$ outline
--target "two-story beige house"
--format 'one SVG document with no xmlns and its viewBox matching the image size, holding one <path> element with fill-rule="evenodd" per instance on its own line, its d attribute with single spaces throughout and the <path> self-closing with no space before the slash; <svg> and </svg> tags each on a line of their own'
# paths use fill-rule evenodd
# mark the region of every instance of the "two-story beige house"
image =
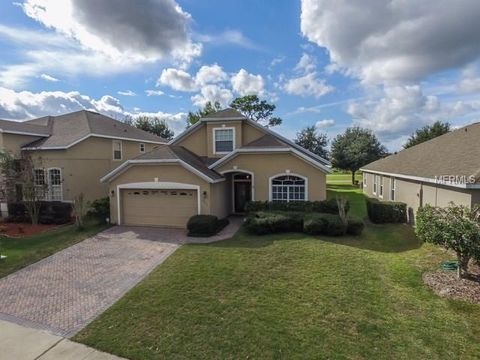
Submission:
<svg viewBox="0 0 480 360">
<path fill-rule="evenodd" d="M 222 218 L 233 213 L 244 213 L 246 203 L 251 200 L 270 201 L 313 201 L 326 199 L 326 174 L 330 172 L 328 161 L 308 151 L 232 109 L 226 109 L 203 118 L 168 144 L 160 146 L 147 153 L 125 162 L 102 178 L 109 187 L 112 221 L 118 224 L 184 227 L 191 216 L 197 214 L 212 214 Z"/>
<path fill-rule="evenodd" d="M 480 202 L 480 123 L 475 123 L 430 140 L 369 164 L 363 167 L 363 189 L 368 196 L 377 198 L 384 201 L 397 201 L 406 203 L 408 207 L 409 221 L 414 222 L 415 215 L 418 209 L 426 204 L 434 206 L 445 207 L 451 202 L 469 207 Z"/>
<path fill-rule="evenodd" d="M 150 151 L 159 145 L 166 143 L 164 139 L 98 113 L 87 111 L 79 111 L 59 116 L 49 116 L 22 122 L 0 120 L 0 149 L 10 153 L 16 158 L 20 158 L 22 153 L 28 153 L 31 157 L 35 166 L 35 181 L 41 186 L 46 184 L 48 189 L 45 195 L 45 201 L 71 201 L 82 192 L 87 200 L 94 200 L 108 195 L 108 188 L 106 184 L 100 183 L 100 178 L 127 160 Z M 7 208 L 7 202 L 21 200 L 22 196 L 22 189 L 21 184 L 13 184 L 7 185 L 4 180 L 0 195 L 0 203 L 2 215 L 6 216 Z"/>
</svg>

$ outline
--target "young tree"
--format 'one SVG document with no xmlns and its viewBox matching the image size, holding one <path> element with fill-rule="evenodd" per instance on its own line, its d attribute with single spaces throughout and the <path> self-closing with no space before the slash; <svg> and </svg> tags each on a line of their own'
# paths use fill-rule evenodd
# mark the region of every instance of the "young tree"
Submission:
<svg viewBox="0 0 480 360">
<path fill-rule="evenodd" d="M 73 212 L 75 219 L 75 223 L 77 230 L 83 230 L 84 228 L 84 218 L 87 212 L 88 208 L 88 206 L 85 201 L 83 193 L 78 194 L 80 195 L 74 197 L 73 206 Z"/>
<path fill-rule="evenodd" d="M 317 133 L 315 126 L 307 126 L 299 132 L 297 132 L 294 142 L 299 145 L 313 153 L 318 155 L 324 158 L 327 158 L 328 154 L 326 147 L 328 143 L 327 135 L 323 133 Z"/>
<path fill-rule="evenodd" d="M 249 95 L 237 98 L 230 104 L 230 107 L 239 111 L 245 116 L 250 119 L 260 123 L 268 127 L 271 127 L 279 125 L 282 123 L 282 119 L 278 117 L 274 117 L 273 113 L 276 108 L 276 106 L 267 102 L 266 100 L 260 100 L 257 95 Z"/>
<path fill-rule="evenodd" d="M 151 117 L 152 116 L 139 116 L 132 119 L 126 119 L 127 124 L 130 120 L 130 125 L 142 130 L 152 133 L 165 139 L 170 140 L 174 137 L 174 133 L 169 127 L 166 121 L 155 116 Z"/>
<path fill-rule="evenodd" d="M 451 203 L 449 207 L 445 208 L 434 207 L 426 205 L 418 210 L 417 214 L 415 231 L 420 240 L 442 246 L 447 249 L 452 250 L 456 253 L 458 262 L 458 278 L 463 278 L 468 272 L 468 266 L 469 262 L 472 257 L 478 258 L 480 254 L 480 204 L 470 208 L 463 206 L 457 206 Z"/>
<path fill-rule="evenodd" d="M 447 122 L 443 123 L 437 120 L 432 126 L 428 125 L 416 130 L 414 134 L 411 135 L 404 146 L 404 150 L 408 148 L 442 135 L 448 133 L 450 130 L 450 124 Z"/>
<path fill-rule="evenodd" d="M 351 171 L 352 175 L 352 184 L 355 184 L 355 174 L 362 166 L 379 159 L 386 154 L 386 149 L 379 141 L 375 135 L 369 130 L 358 127 L 354 127 L 350 128 L 347 128 L 345 132 L 336 136 L 332 142 L 331 151 L 331 160 L 334 167 L 344 170 Z"/>
<path fill-rule="evenodd" d="M 187 128 L 193 125 L 198 122 L 201 118 L 218 111 L 221 110 L 221 106 L 219 102 L 211 103 L 209 100 L 202 109 L 198 110 L 195 112 L 189 112 L 187 116 Z"/>
</svg>

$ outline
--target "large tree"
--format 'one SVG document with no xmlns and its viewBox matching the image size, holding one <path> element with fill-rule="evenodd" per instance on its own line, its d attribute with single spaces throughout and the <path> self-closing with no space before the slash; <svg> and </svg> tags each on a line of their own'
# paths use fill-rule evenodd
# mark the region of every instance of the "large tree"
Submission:
<svg viewBox="0 0 480 360">
<path fill-rule="evenodd" d="M 282 123 L 282 119 L 278 117 L 273 116 L 276 106 L 267 102 L 266 100 L 260 100 L 257 95 L 249 95 L 237 98 L 230 104 L 230 107 L 239 111 L 245 116 L 250 119 L 260 123 L 268 127 L 271 127 L 279 125 Z"/>
<path fill-rule="evenodd" d="M 352 175 L 352 184 L 355 184 L 355 174 L 362 166 L 379 159 L 386 154 L 386 149 L 379 141 L 375 135 L 370 130 L 357 127 L 353 127 L 351 128 L 347 128 L 345 132 L 336 136 L 332 142 L 331 151 L 331 157 L 332 165 L 337 168 L 343 170 L 351 171 Z"/>
<path fill-rule="evenodd" d="M 221 106 L 219 102 L 215 102 L 213 103 L 209 101 L 208 101 L 203 108 L 198 110 L 195 112 L 189 112 L 187 116 L 187 128 L 193 125 L 198 122 L 201 118 L 218 111 L 221 110 Z"/>
<path fill-rule="evenodd" d="M 313 153 L 318 155 L 324 158 L 327 158 L 328 154 L 326 147 L 328 143 L 327 135 L 324 133 L 318 133 L 315 126 L 308 126 L 296 133 L 295 143 L 299 145 Z"/>
<path fill-rule="evenodd" d="M 155 116 L 139 116 L 127 121 L 133 126 L 142 130 L 152 133 L 165 139 L 170 140 L 174 137 L 174 132 L 169 127 L 166 121 Z"/>
<path fill-rule="evenodd" d="M 411 135 L 403 147 L 406 149 L 437 137 L 449 132 L 450 130 L 450 124 L 447 122 L 443 123 L 443 122 L 438 121 L 431 125 L 428 125 L 416 130 L 414 134 Z"/>
</svg>

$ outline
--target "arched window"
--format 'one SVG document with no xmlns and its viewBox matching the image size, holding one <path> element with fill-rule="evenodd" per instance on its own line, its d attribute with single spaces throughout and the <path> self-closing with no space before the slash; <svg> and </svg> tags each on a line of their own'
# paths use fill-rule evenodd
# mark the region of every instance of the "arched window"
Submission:
<svg viewBox="0 0 480 360">
<path fill-rule="evenodd" d="M 306 182 L 304 178 L 298 176 L 290 175 L 281 175 L 271 179 L 271 200 L 275 202 L 306 201 Z"/>
</svg>

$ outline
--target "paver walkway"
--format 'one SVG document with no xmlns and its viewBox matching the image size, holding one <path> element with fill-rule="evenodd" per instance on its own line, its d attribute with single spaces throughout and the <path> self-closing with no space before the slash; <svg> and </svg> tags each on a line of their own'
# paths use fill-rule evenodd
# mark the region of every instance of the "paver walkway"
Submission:
<svg viewBox="0 0 480 360">
<path fill-rule="evenodd" d="M 141 231 L 113 227 L 95 236 L 68 248 L 14 273 L 0 280 L 0 319 L 6 320 L 31 327 L 47 330 L 54 334 L 64 336 L 72 336 L 116 301 L 177 249 L 180 244 L 174 239 L 163 239 L 156 236 L 155 241 L 143 238 Z"/>
</svg>

